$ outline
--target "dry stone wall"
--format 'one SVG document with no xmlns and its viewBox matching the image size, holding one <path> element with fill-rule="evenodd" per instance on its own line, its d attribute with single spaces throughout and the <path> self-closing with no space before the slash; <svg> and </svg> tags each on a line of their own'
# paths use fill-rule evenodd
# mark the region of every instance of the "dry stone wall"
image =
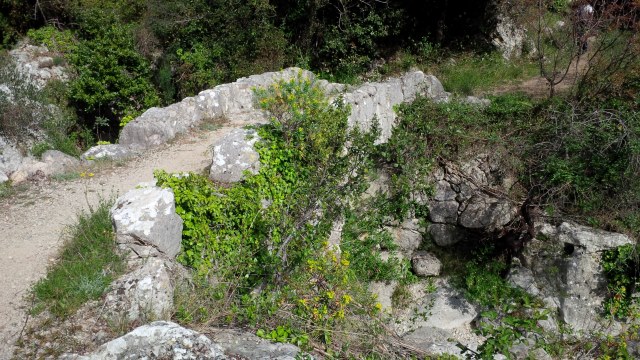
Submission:
<svg viewBox="0 0 640 360">
<path fill-rule="evenodd" d="M 120 135 L 120 145 L 132 149 L 145 149 L 162 144 L 185 132 L 203 120 L 225 118 L 233 122 L 243 122 L 247 124 L 264 123 L 267 119 L 265 113 L 256 107 L 253 89 L 257 87 L 266 87 L 280 80 L 286 80 L 299 76 L 315 79 L 315 74 L 298 68 L 289 68 L 279 72 L 271 72 L 239 79 L 233 83 L 220 85 L 205 91 L 164 108 L 151 108 L 125 126 Z M 423 95 L 437 99 L 446 99 L 448 95 L 437 78 L 431 75 L 426 75 L 420 71 L 412 71 L 399 78 L 393 78 L 383 82 L 366 83 L 352 90 L 341 84 L 330 83 L 325 80 L 317 80 L 318 84 L 331 96 L 343 95 L 343 100 L 353 108 L 349 120 L 350 126 L 370 127 L 375 117 L 378 119 L 382 132 L 380 141 L 384 142 L 389 138 L 396 118 L 393 107 L 401 103 L 411 101 L 419 95 Z"/>
</svg>

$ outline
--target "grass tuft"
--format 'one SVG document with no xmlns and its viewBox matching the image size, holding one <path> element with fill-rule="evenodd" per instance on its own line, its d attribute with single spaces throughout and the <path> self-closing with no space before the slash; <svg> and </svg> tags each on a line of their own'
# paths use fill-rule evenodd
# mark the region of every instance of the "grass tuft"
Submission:
<svg viewBox="0 0 640 360">
<path fill-rule="evenodd" d="M 46 277 L 35 284 L 33 290 L 36 301 L 35 309 L 48 309 L 55 317 L 64 318 L 74 313 L 81 305 L 90 300 L 96 299 L 104 293 L 114 278 L 124 270 L 124 260 L 116 253 L 116 245 L 109 213 L 111 202 L 102 200 L 98 207 L 80 215 L 76 224 L 70 227 L 67 240 L 61 249 L 59 260 L 50 268 Z"/>
</svg>

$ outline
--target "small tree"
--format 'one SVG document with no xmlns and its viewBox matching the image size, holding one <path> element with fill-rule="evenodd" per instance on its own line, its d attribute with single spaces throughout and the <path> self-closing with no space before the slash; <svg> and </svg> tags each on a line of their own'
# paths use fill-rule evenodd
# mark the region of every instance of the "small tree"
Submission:
<svg viewBox="0 0 640 360">
<path fill-rule="evenodd" d="M 547 0 L 527 0 L 513 6 L 506 11 L 527 28 L 539 64 L 540 74 L 546 81 L 549 87 L 549 97 L 554 97 L 559 84 L 575 76 L 576 95 L 583 97 L 587 92 L 592 94 L 606 92 L 613 80 L 636 63 L 640 52 L 638 48 L 638 23 L 639 3 L 627 0 L 611 1 L 599 0 L 595 1 L 579 0 L 568 4 Z M 592 12 L 586 11 L 586 6 L 591 7 Z"/>
</svg>

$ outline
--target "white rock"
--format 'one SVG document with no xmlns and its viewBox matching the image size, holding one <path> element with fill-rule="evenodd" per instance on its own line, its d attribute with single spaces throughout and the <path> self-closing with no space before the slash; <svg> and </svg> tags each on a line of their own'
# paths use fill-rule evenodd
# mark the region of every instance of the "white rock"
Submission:
<svg viewBox="0 0 640 360">
<path fill-rule="evenodd" d="M 90 354 L 84 356 L 72 354 L 65 354 L 58 359 L 67 360 L 104 360 L 117 359 L 121 360 L 136 359 L 170 359 L 179 360 L 194 359 L 220 360 L 228 358 L 224 355 L 224 350 L 205 336 L 189 329 L 184 328 L 174 323 L 165 321 L 158 321 L 137 328 L 125 335 L 104 344 Z"/>
<path fill-rule="evenodd" d="M 118 242 L 122 244 L 133 245 L 132 250 L 136 251 L 136 245 L 152 246 L 170 258 L 174 258 L 180 250 L 182 234 L 182 219 L 176 214 L 175 209 L 174 195 L 172 190 L 167 188 L 161 188 L 147 184 L 141 184 L 135 189 L 129 191 L 118 199 L 111 210 L 111 215 L 117 235 Z"/>
<path fill-rule="evenodd" d="M 414 254 L 411 260 L 413 270 L 416 275 L 421 276 L 438 276 L 442 267 L 442 264 L 436 256 L 428 252 L 421 251 Z"/>
<path fill-rule="evenodd" d="M 145 260 L 141 266 L 118 279 L 112 283 L 110 292 L 106 294 L 104 308 L 109 318 L 114 319 L 126 318 L 128 321 L 169 318 L 173 307 L 173 288 L 167 260 L 152 257 Z"/>
<path fill-rule="evenodd" d="M 108 144 L 106 145 L 100 145 L 94 146 L 87 150 L 81 157 L 86 160 L 90 160 L 106 158 L 117 160 L 127 158 L 135 155 L 135 153 L 128 148 L 122 145 L 116 144 Z"/>
<path fill-rule="evenodd" d="M 256 131 L 247 129 L 235 129 L 212 145 L 213 151 L 213 158 L 209 178 L 215 181 L 227 183 L 239 182 L 242 179 L 246 170 L 255 175 L 259 172 L 260 164 L 259 154 L 255 151 L 254 146 L 260 139 Z"/>
</svg>

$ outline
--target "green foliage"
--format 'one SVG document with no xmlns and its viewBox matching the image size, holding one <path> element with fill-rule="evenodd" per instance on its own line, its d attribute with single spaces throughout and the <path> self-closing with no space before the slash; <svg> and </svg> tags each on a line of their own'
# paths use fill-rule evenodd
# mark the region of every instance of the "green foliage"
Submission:
<svg viewBox="0 0 640 360">
<path fill-rule="evenodd" d="M 150 80 L 151 76 L 148 63 L 135 49 L 130 26 L 111 25 L 104 28 L 91 39 L 80 42 L 76 51 L 71 54 L 70 59 L 77 72 L 77 76 L 72 80 L 69 86 L 69 98 L 78 110 L 85 126 L 91 129 L 98 130 L 98 135 L 104 134 L 112 138 L 116 136 L 119 128 L 120 118 L 128 114 L 140 112 L 148 108 L 159 104 L 159 99 Z M 104 128 L 100 128 L 98 119 L 105 118 L 108 122 Z"/>
<path fill-rule="evenodd" d="M 263 329 L 259 329 L 256 333 L 257 336 L 276 342 L 285 343 L 289 343 L 303 348 L 308 345 L 309 341 L 309 337 L 307 335 L 298 333 L 290 328 L 285 326 L 277 326 L 276 328 L 270 331 L 266 331 Z"/>
<path fill-rule="evenodd" d="M 326 244 L 332 224 L 344 214 L 348 204 L 363 192 L 365 175 L 372 164 L 370 157 L 378 132 L 365 133 L 347 128 L 348 109 L 339 100 L 331 104 L 313 81 L 299 77 L 288 81 L 281 81 L 265 89 L 256 89 L 260 105 L 270 112 L 270 123 L 258 129 L 262 140 L 256 144 L 262 165 L 257 175 L 246 174 L 244 181 L 229 187 L 218 186 L 203 177 L 192 174 L 185 176 L 156 172 L 158 184 L 173 188 L 176 200 L 176 212 L 184 219 L 183 248 L 178 260 L 198 271 L 197 284 L 177 297 L 177 316 L 184 321 L 209 321 L 214 317 L 228 323 L 258 325 L 262 328 L 261 335 L 277 340 L 320 342 L 329 349 L 340 349 L 344 346 L 356 346 L 359 352 L 366 348 L 354 345 L 374 340 L 375 315 L 380 310 L 367 290 L 367 280 L 375 277 L 390 279 L 409 270 L 390 260 L 387 274 L 371 274 L 364 268 L 377 263 L 373 250 L 376 244 L 390 241 L 383 235 L 359 245 L 353 237 L 338 255 Z M 365 229 L 382 228 L 380 218 L 372 210 L 370 224 L 356 224 L 357 220 L 349 214 L 350 236 L 355 237 Z M 227 304 L 224 308 L 231 310 L 220 313 L 220 302 Z M 362 339 L 360 334 L 371 334 Z"/>
<path fill-rule="evenodd" d="M 283 33 L 274 17 L 273 7 L 268 0 L 249 1 L 233 0 L 219 0 L 209 1 L 199 0 L 187 2 L 154 0 L 148 2 L 148 10 L 145 14 L 143 25 L 161 41 L 164 48 L 164 64 L 156 74 L 166 96 L 175 91 L 179 97 L 190 96 L 204 89 L 221 83 L 234 81 L 240 77 L 279 69 L 285 66 L 287 43 Z M 173 91 L 168 79 L 171 74 L 176 87 Z M 170 63 L 174 74 L 168 73 Z"/>
<path fill-rule="evenodd" d="M 417 279 L 411 272 L 408 260 L 400 260 L 396 255 L 397 246 L 393 241 L 391 234 L 384 228 L 384 221 L 387 217 L 385 207 L 389 207 L 382 195 L 372 199 L 363 201 L 353 208 L 346 210 L 345 221 L 342 231 L 341 248 L 344 252 L 349 254 L 352 269 L 358 278 L 367 281 L 384 281 L 399 280 L 403 283 L 409 283 Z M 384 261 L 381 255 L 381 251 L 388 251 L 391 256 Z"/>
<path fill-rule="evenodd" d="M 636 188 L 638 176 L 637 160 L 639 153 L 640 118 L 637 112 L 596 109 L 587 109 L 564 104 L 552 107 L 542 116 L 548 120 L 532 136 L 535 141 L 549 144 L 548 146 L 534 148 L 530 154 L 533 159 L 542 159 L 530 166 L 534 181 L 541 185 L 541 191 L 551 194 L 558 205 L 570 211 L 581 211 L 589 214 L 598 213 L 603 207 L 617 206 L 609 200 L 617 194 L 625 194 L 625 204 L 632 204 L 638 200 L 638 196 L 628 190 Z"/>
<path fill-rule="evenodd" d="M 411 208 L 419 214 L 426 215 L 426 208 L 410 202 L 416 195 L 425 196 L 431 193 L 431 184 L 424 180 L 436 163 L 457 158 L 474 148 L 499 148 L 511 139 L 503 137 L 504 133 L 518 134 L 520 128 L 528 125 L 532 104 L 521 96 L 512 95 L 494 98 L 491 105 L 487 108 L 457 102 L 443 103 L 436 103 L 426 98 L 419 98 L 410 104 L 403 104 L 397 107 L 398 122 L 388 143 L 382 147 L 380 154 L 392 176 L 392 193 L 397 215 L 403 215 Z"/>
<path fill-rule="evenodd" d="M 272 114 L 270 125 L 260 128 L 259 133 L 263 140 L 257 148 L 262 165 L 259 173 L 230 188 L 219 188 L 200 176 L 175 177 L 161 172 L 156 173 L 159 184 L 173 188 L 176 197 L 177 211 L 184 221 L 183 253 L 179 256 L 182 262 L 197 269 L 201 275 L 206 275 L 211 269 L 230 268 L 234 275 L 250 285 L 265 278 L 281 277 L 284 268 L 292 268 L 304 261 L 306 255 L 318 249 L 331 223 L 341 208 L 342 197 L 362 190 L 357 185 L 361 180 L 368 162 L 366 147 L 371 145 L 375 136 L 347 130 L 347 108 L 339 103 L 329 104 L 317 86 L 308 79 L 297 78 L 287 82 L 283 81 L 265 90 L 256 90 L 263 106 Z M 347 155 L 341 153 L 347 137 L 353 142 Z M 316 211 L 323 211 L 323 218 L 317 218 Z M 313 227 L 311 221 L 319 221 Z M 349 176 L 344 184 L 345 175 Z"/>
<path fill-rule="evenodd" d="M 106 291 L 113 280 L 124 271 L 124 262 L 117 254 L 109 211 L 111 203 L 102 200 L 98 207 L 78 217 L 78 222 L 70 229 L 68 238 L 61 250 L 59 260 L 48 271 L 47 276 L 36 283 L 33 288 L 36 301 L 35 309 L 47 310 L 57 317 L 64 318 L 72 314 L 83 304 L 87 301 L 99 298 Z"/>
<path fill-rule="evenodd" d="M 617 318 L 626 318 L 632 315 L 633 306 L 637 305 L 634 298 L 632 296 L 638 284 L 640 260 L 635 246 L 630 245 L 626 245 L 614 249 L 608 250 L 603 252 L 601 261 L 605 276 L 607 277 L 608 283 L 609 296 L 604 305 L 604 310 L 607 315 Z"/>
<path fill-rule="evenodd" d="M 31 29 L 27 32 L 27 36 L 31 39 L 31 41 L 37 45 L 45 45 L 49 51 L 67 54 L 72 53 L 77 47 L 77 41 L 70 30 L 64 30 L 62 31 L 50 25 L 37 29 Z"/>
</svg>

